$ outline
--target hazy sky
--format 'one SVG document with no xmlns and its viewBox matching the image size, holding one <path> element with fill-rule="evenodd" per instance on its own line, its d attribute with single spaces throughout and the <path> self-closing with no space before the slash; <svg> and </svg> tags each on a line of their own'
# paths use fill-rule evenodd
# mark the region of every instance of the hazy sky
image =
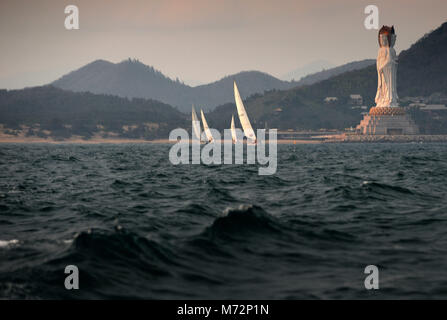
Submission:
<svg viewBox="0 0 447 320">
<path fill-rule="evenodd" d="M 332 0 L 218 0 L 65 0 L 0 0 L 0 88 L 16 88 L 47 83 L 98 58 L 116 62 L 132 57 L 153 66 L 172 78 L 178 77 L 188 83 L 206 83 L 243 70 L 259 70 L 278 76 L 317 60 L 327 60 L 338 65 L 349 61 L 375 57 L 377 50 L 377 31 L 364 29 L 364 8 L 369 4 L 376 4 L 380 10 L 380 24 L 392 24 L 396 25 L 397 41 L 396 48 L 398 52 L 409 47 L 417 39 L 447 20 L 447 0 L 441 0 L 342 0 L 338 1 Z M 71 4 L 78 5 L 80 13 L 80 30 L 66 30 L 64 26 L 65 15 L 64 7 Z"/>
</svg>

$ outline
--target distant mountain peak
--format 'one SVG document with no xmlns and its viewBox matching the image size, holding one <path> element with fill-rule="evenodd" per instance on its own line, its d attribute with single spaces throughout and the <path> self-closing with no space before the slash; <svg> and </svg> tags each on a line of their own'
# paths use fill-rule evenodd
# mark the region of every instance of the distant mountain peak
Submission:
<svg viewBox="0 0 447 320">
<path fill-rule="evenodd" d="M 298 81 L 305 76 L 331 68 L 335 66 L 333 63 L 326 60 L 315 60 L 292 71 L 285 74 L 280 77 L 281 79 L 291 81 L 291 80 Z"/>
<path fill-rule="evenodd" d="M 134 58 L 130 58 L 130 57 L 127 59 L 125 59 L 116 64 L 119 65 L 123 65 L 140 66 L 146 68 L 153 69 L 153 67 L 148 65 L 146 65 L 139 60 L 140 59 Z"/>
<path fill-rule="evenodd" d="M 110 66 L 114 64 L 114 63 L 111 62 L 106 60 L 100 59 L 98 59 L 91 62 L 84 66 L 84 67 L 99 66 Z"/>
<path fill-rule="evenodd" d="M 306 76 L 301 78 L 300 80 L 296 82 L 296 86 L 309 85 L 314 84 L 319 82 L 341 74 L 352 71 L 362 69 L 371 65 L 375 64 L 375 59 L 367 59 L 363 60 L 350 62 L 340 66 L 335 67 L 315 73 Z"/>
<path fill-rule="evenodd" d="M 227 76 L 212 83 L 193 87 L 186 85 L 178 78 L 174 80 L 166 76 L 160 71 L 151 66 L 146 65 L 134 58 L 129 58 L 117 63 L 101 60 L 96 60 L 77 70 L 73 71 L 52 83 L 56 87 L 77 92 L 84 91 L 100 94 L 109 94 L 132 98 L 141 98 L 158 100 L 178 108 L 184 112 L 190 112 L 190 105 L 194 103 L 201 106 L 206 110 L 212 110 L 215 106 L 233 101 L 232 81 L 236 80 L 242 84 L 241 91 L 243 98 L 256 93 L 260 93 L 274 89 L 288 89 L 293 85 L 289 82 L 282 81 L 266 73 L 253 70 L 240 72 L 236 74 Z"/>
</svg>

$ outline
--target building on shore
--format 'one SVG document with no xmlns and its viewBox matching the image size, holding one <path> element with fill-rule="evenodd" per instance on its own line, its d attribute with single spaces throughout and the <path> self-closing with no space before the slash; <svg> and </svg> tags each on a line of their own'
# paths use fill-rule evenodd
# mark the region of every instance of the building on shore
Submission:
<svg viewBox="0 0 447 320">
<path fill-rule="evenodd" d="M 349 97 L 349 104 L 357 106 L 359 106 L 363 105 L 363 97 L 359 94 L 351 94 Z"/>
<path fill-rule="evenodd" d="M 338 100 L 338 98 L 336 97 L 326 97 L 324 100 L 325 103 L 330 103 L 337 102 Z"/>
<path fill-rule="evenodd" d="M 431 104 L 420 107 L 421 112 L 422 111 L 443 111 L 447 110 L 447 107 L 445 105 L 441 104 Z"/>
</svg>

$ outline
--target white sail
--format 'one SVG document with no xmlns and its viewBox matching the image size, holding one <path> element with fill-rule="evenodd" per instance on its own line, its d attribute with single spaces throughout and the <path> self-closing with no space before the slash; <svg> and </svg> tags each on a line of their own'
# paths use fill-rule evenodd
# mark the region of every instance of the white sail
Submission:
<svg viewBox="0 0 447 320">
<path fill-rule="evenodd" d="M 256 137 L 253 129 L 248 118 L 246 111 L 241 98 L 235 81 L 234 82 L 234 92 L 235 100 L 239 117 L 244 133 L 248 140 L 252 143 L 256 143 Z"/>
<path fill-rule="evenodd" d="M 197 115 L 195 111 L 194 106 L 192 106 L 192 124 L 193 134 L 195 134 L 195 139 L 200 141 L 200 132 L 201 130 L 200 125 L 200 121 L 197 117 Z"/>
<path fill-rule="evenodd" d="M 234 120 L 234 116 L 232 116 L 231 126 L 231 130 L 232 140 L 234 144 L 237 143 L 237 137 L 235 127 Z"/>
<path fill-rule="evenodd" d="M 203 110 L 201 110 L 201 114 L 204 130 L 206 137 L 208 142 L 210 142 L 214 141 L 213 137 L 209 128 L 203 112 Z"/>
</svg>

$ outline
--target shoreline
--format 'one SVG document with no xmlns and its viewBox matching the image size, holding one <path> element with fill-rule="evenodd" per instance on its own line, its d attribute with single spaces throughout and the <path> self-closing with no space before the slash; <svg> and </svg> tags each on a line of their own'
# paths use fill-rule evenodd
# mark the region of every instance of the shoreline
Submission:
<svg viewBox="0 0 447 320">
<path fill-rule="evenodd" d="M 336 138 L 329 139 L 325 142 L 331 143 L 335 143 L 339 142 L 344 143 L 443 143 L 447 142 L 447 135 L 348 135 L 344 134 L 339 136 Z"/>
<path fill-rule="evenodd" d="M 307 144 L 346 143 L 416 143 L 447 142 L 447 135 L 350 135 L 343 134 L 339 135 L 327 136 L 323 139 L 319 138 L 315 139 L 278 139 L 276 144 L 287 145 Z M 89 139 L 88 140 L 77 138 L 61 140 L 38 138 L 10 137 L 0 136 L 0 144 L 6 144 L 10 143 L 15 144 L 83 144 L 87 145 L 92 144 L 174 144 L 178 141 L 169 141 L 169 139 L 157 139 L 153 140 L 133 139 L 120 139 L 116 138 L 110 139 L 99 138 Z M 222 140 L 221 144 L 229 143 L 231 142 Z M 266 142 L 268 145 L 268 140 Z"/>
<path fill-rule="evenodd" d="M 39 138 L 10 138 L 0 137 L 0 144 L 14 143 L 21 144 L 87 144 L 124 144 L 128 143 L 143 144 L 174 144 L 178 141 L 171 141 L 168 139 L 157 139 L 153 140 L 133 139 L 91 139 L 87 140 L 81 139 L 73 139 L 59 140 Z M 276 144 L 319 144 L 324 143 L 324 141 L 318 140 L 298 140 L 278 139 Z M 227 143 L 223 139 L 221 143 Z M 268 143 L 268 140 L 265 142 Z"/>
</svg>

